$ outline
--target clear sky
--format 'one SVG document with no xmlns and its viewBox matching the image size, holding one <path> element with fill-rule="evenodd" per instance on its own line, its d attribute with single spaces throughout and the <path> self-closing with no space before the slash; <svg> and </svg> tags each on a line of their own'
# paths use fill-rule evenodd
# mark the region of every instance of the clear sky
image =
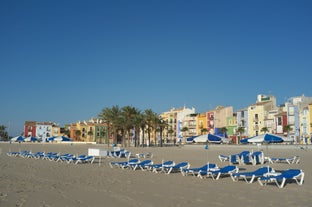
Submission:
<svg viewBox="0 0 312 207">
<path fill-rule="evenodd" d="M 15 136 L 21 134 L 25 120 L 42 121 L 53 121 L 61 125 L 95 117 L 106 107 L 131 105 L 141 110 L 150 109 L 158 113 L 170 110 L 171 107 L 195 107 L 196 112 L 203 112 L 214 108 L 219 105 L 232 106 L 236 110 L 255 103 L 257 94 L 271 94 L 276 96 L 278 104 L 293 96 L 312 96 L 312 1 L 306 0 L 145 0 L 0 0 L 0 64 L 1 74 L 0 125 L 8 126 L 10 135 Z"/>
</svg>

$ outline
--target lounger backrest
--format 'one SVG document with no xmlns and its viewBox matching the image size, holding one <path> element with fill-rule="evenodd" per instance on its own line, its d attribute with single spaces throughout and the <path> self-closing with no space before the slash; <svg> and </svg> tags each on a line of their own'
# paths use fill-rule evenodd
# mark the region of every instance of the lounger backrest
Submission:
<svg viewBox="0 0 312 207">
<path fill-rule="evenodd" d="M 220 168 L 220 172 L 229 172 L 235 170 L 237 167 L 233 165 L 229 165 L 227 166 L 226 166 L 222 168 Z"/>
<path fill-rule="evenodd" d="M 183 167 L 188 165 L 188 162 L 183 162 L 179 163 L 176 165 L 175 166 L 176 168 Z"/>
<path fill-rule="evenodd" d="M 272 172 L 274 170 L 270 167 L 260 167 L 262 168 L 258 168 L 254 173 L 256 175 L 262 175 L 269 172 Z"/>
<path fill-rule="evenodd" d="M 287 169 L 289 170 L 284 170 L 286 171 L 282 172 L 281 176 L 285 177 L 286 178 L 292 178 L 297 176 L 301 174 L 301 170 L 299 169 Z"/>
</svg>

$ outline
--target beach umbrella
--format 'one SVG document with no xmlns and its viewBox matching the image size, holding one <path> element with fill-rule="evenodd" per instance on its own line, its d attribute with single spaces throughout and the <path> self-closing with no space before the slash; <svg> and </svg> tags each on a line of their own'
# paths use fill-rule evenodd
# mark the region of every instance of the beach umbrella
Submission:
<svg viewBox="0 0 312 207">
<path fill-rule="evenodd" d="M 55 138 L 55 136 L 47 138 L 48 143 L 49 142 L 53 142 Z"/>
<path fill-rule="evenodd" d="M 217 144 L 221 143 L 222 139 L 226 139 L 227 138 L 223 138 L 221 137 L 216 135 L 208 134 L 208 142 L 213 143 L 219 143 Z"/>
<path fill-rule="evenodd" d="M 193 136 L 186 138 L 186 143 L 193 143 L 194 139 L 196 136 Z"/>
<path fill-rule="evenodd" d="M 263 134 L 249 138 L 246 139 L 248 139 L 247 142 L 252 143 L 279 143 L 283 142 L 283 139 L 281 137 L 271 134 Z"/>
<path fill-rule="evenodd" d="M 201 135 L 194 138 L 193 139 L 194 142 L 197 143 L 206 143 L 208 140 L 208 136 L 206 133 L 205 135 Z"/>
<path fill-rule="evenodd" d="M 38 140 L 38 138 L 30 136 L 30 137 L 25 138 L 24 141 L 27 142 L 37 142 Z"/>
<path fill-rule="evenodd" d="M 279 143 L 283 142 L 283 139 L 281 137 L 271 134 L 263 134 L 261 135 L 255 136 L 248 139 L 247 141 L 251 143 L 266 143 L 267 145 L 266 144 L 267 154 L 268 152 L 268 145 L 272 143 Z"/>
<path fill-rule="evenodd" d="M 249 139 L 251 138 L 243 138 L 245 139 L 241 139 L 240 142 L 242 144 L 248 144 L 249 143 L 248 140 Z"/>
<path fill-rule="evenodd" d="M 24 137 L 20 136 L 18 136 L 11 139 L 12 142 L 24 142 L 24 140 L 25 142 Z"/>
<path fill-rule="evenodd" d="M 69 138 L 64 136 L 56 136 L 58 137 L 54 137 L 53 141 L 73 141 Z"/>
</svg>

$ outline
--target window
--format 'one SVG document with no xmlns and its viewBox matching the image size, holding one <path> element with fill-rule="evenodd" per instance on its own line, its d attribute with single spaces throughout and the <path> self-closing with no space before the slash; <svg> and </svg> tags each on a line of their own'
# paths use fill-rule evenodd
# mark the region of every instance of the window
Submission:
<svg viewBox="0 0 312 207">
<path fill-rule="evenodd" d="M 277 125 L 282 125 L 282 117 L 278 117 L 277 120 Z"/>
<path fill-rule="evenodd" d="M 289 107 L 288 115 L 293 116 L 294 114 L 294 107 Z"/>
<path fill-rule="evenodd" d="M 294 119 L 295 121 L 294 116 L 289 116 L 288 119 L 288 124 L 293 125 L 294 125 L 294 121 L 295 123 Z"/>
</svg>

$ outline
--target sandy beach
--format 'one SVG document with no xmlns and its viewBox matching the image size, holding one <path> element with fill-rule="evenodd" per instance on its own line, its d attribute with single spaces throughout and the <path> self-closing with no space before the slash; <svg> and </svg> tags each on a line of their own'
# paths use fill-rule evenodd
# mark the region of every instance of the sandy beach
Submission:
<svg viewBox="0 0 312 207">
<path fill-rule="evenodd" d="M 89 148 L 108 149 L 106 145 L 87 145 L 23 143 L 0 143 L 0 206 L 7 207 L 15 206 L 32 207 L 37 206 L 46 207 L 125 206 L 123 207 L 186 206 L 281 206 L 309 206 L 312 201 L 312 190 L 311 181 L 312 167 L 311 163 L 312 153 L 312 146 L 302 149 L 296 145 L 278 145 L 260 146 L 210 145 L 207 151 L 203 145 L 190 145 L 178 147 L 125 148 L 133 154 L 152 152 L 154 163 L 159 163 L 163 160 L 172 160 L 176 162 L 187 161 L 194 167 L 199 167 L 208 162 L 215 163 L 221 168 L 229 163 L 218 160 L 218 154 L 228 155 L 238 153 L 244 150 L 263 150 L 265 156 L 276 157 L 290 157 L 294 155 L 300 156 L 300 164 L 273 163 L 269 165 L 277 170 L 283 170 L 291 168 L 299 168 L 305 172 L 304 184 L 300 186 L 295 183 L 287 183 L 285 187 L 280 189 L 275 185 L 260 186 L 258 182 L 248 184 L 244 181 L 234 182 L 229 176 L 215 180 L 208 178 L 201 179 L 193 176 L 183 176 L 179 173 L 168 174 L 137 170 L 110 168 L 109 161 L 124 161 L 126 158 L 108 158 L 102 159 L 100 164 L 98 159 L 92 164 L 69 164 L 62 162 L 7 156 L 6 152 L 29 150 L 33 152 L 39 151 L 80 154 L 87 154 Z M 257 169 L 262 165 L 239 165 L 240 171 L 248 171 Z"/>
</svg>

